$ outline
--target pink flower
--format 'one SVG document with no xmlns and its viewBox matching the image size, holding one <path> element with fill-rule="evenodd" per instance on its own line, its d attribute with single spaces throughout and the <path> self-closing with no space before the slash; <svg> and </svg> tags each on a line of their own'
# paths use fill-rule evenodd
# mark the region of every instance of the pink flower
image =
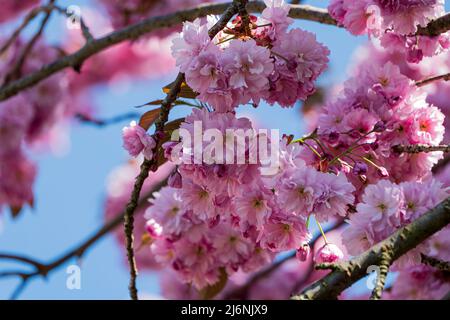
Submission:
<svg viewBox="0 0 450 320">
<path fill-rule="evenodd" d="M 419 109 L 419 104 L 424 103 L 423 99 L 422 102 L 420 101 L 415 102 L 417 106 L 416 107 L 417 109 L 414 114 L 414 122 L 410 129 L 411 131 L 411 142 L 414 144 L 419 143 L 430 145 L 434 145 L 438 144 L 443 140 L 445 129 L 443 125 L 444 121 L 444 116 L 441 111 L 437 108 L 433 106 L 425 106 Z"/>
<path fill-rule="evenodd" d="M 306 221 L 301 217 L 289 216 L 291 217 L 275 217 L 271 218 L 264 228 L 264 232 L 260 236 L 260 243 L 262 247 L 274 252 L 283 252 L 281 251 L 296 249 L 300 247 L 302 243 L 306 242 L 311 238 L 306 227 Z"/>
<path fill-rule="evenodd" d="M 391 291 L 383 295 L 383 299 L 394 300 L 440 300 L 450 291 L 450 283 L 444 280 L 444 278 L 441 272 L 437 272 L 435 268 L 421 264 L 423 265 L 415 266 L 400 271 Z"/>
<path fill-rule="evenodd" d="M 0 157 L 4 157 L 21 151 L 24 140 L 26 136 L 29 124 L 33 116 L 33 109 L 31 105 L 27 103 L 27 102 L 22 95 L 18 95 L 0 104 L 0 146 L 1 144 L 0 153 Z"/>
<path fill-rule="evenodd" d="M 193 90 L 200 93 L 204 92 L 211 88 L 218 88 L 221 81 L 227 81 L 227 75 L 224 74 L 223 67 L 219 62 L 221 57 L 220 56 L 221 52 L 217 46 L 210 46 L 205 50 L 204 50 L 195 57 L 193 59 L 189 67 L 186 71 L 186 80 Z"/>
<path fill-rule="evenodd" d="M 255 226 L 257 230 L 262 230 L 265 223 L 270 215 L 272 211 L 269 202 L 270 195 L 269 195 L 261 190 L 252 190 L 250 189 L 245 191 L 242 195 L 236 197 L 232 200 L 237 214 L 241 219 L 241 226 L 243 230 L 247 230 L 248 226 Z"/>
<path fill-rule="evenodd" d="M 197 56 L 207 47 L 211 44 L 211 40 L 208 34 L 208 27 L 206 24 L 202 24 L 201 19 L 198 18 L 192 22 L 185 22 L 183 25 L 183 30 L 181 34 L 173 40 L 172 53 L 176 60 L 176 64 L 180 67 L 180 72 L 186 72 Z"/>
<path fill-rule="evenodd" d="M 180 192 L 182 196 L 184 205 L 192 210 L 194 215 L 199 217 L 200 219 L 204 220 L 208 218 L 214 218 L 217 213 L 217 208 L 215 204 L 215 194 L 206 186 L 197 184 L 191 181 L 186 181 L 186 182 Z"/>
<path fill-rule="evenodd" d="M 288 17 L 290 9 L 290 5 L 285 3 L 284 0 L 264 0 L 266 7 L 262 13 L 262 18 L 266 20 L 271 24 L 269 33 L 271 40 L 276 40 L 278 36 L 286 31 L 289 25 L 293 23 L 294 20 Z"/>
<path fill-rule="evenodd" d="M 15 209 L 19 209 L 26 204 L 33 205 L 33 185 L 36 174 L 36 166 L 21 153 L 17 153 L 0 160 L 0 207 L 7 205 Z"/>
<path fill-rule="evenodd" d="M 253 39 L 245 41 L 232 41 L 227 49 L 224 51 L 225 69 L 230 75 L 229 83 L 231 88 L 236 89 L 241 89 L 244 96 L 240 102 L 243 104 L 247 103 L 249 98 L 253 99 L 254 103 L 258 104 L 263 90 L 268 90 L 268 77 L 273 70 L 273 64 L 270 58 L 270 51 L 266 48 L 257 45 Z"/>
<path fill-rule="evenodd" d="M 197 289 L 201 289 L 208 285 L 214 284 L 218 279 L 218 269 L 214 266 L 215 260 L 212 254 L 213 248 L 206 242 L 202 241 L 194 243 L 184 239 L 182 239 L 174 243 L 175 253 L 175 259 L 172 265 L 181 277 L 182 280 L 187 283 L 192 283 Z"/>
<path fill-rule="evenodd" d="M 382 8 L 383 12 L 382 13 L 384 21 L 384 26 L 387 30 L 388 27 L 394 28 L 395 32 L 406 35 L 415 33 L 417 30 L 417 26 L 425 26 L 430 21 L 442 15 L 444 11 L 443 8 L 443 1 L 439 0 L 381 0 L 377 0 L 378 5 Z"/>
<path fill-rule="evenodd" d="M 333 263 L 340 260 L 345 256 L 339 247 L 335 245 L 330 243 L 327 243 L 319 249 L 316 253 L 314 259 L 314 260 L 316 264 L 325 263 Z"/>
<path fill-rule="evenodd" d="M 296 100 L 304 100 L 315 91 L 314 82 L 318 77 L 327 67 L 329 51 L 327 47 L 317 42 L 315 35 L 309 32 L 299 29 L 294 29 L 279 37 L 272 49 L 273 54 L 277 60 L 275 63 L 275 72 L 271 77 L 269 94 L 267 101 L 272 104 L 277 102 L 284 106 L 292 106 Z"/>
<path fill-rule="evenodd" d="M 329 6 L 328 5 L 328 10 L 331 16 L 341 25 L 343 25 L 344 19 L 347 12 L 344 7 L 344 0 L 331 0 Z"/>
<path fill-rule="evenodd" d="M 308 258 L 311 252 L 311 249 L 308 243 L 303 243 L 297 250 L 296 254 L 296 258 L 300 261 L 302 262 L 307 261 Z"/>
<path fill-rule="evenodd" d="M 346 29 L 348 29 L 352 34 L 357 35 L 364 34 L 367 30 L 367 24 L 369 17 L 367 10 L 372 0 L 362 0 L 358 1 L 344 0 L 344 9 L 346 12 L 342 22 Z"/>
<path fill-rule="evenodd" d="M 305 167 L 294 170 L 285 178 L 281 180 L 277 188 L 278 192 L 278 196 L 277 199 L 280 206 L 285 212 L 292 212 L 305 217 L 309 216 L 311 214 L 316 196 L 317 182 L 319 178 L 319 174 L 315 169 L 305 166 Z"/>
<path fill-rule="evenodd" d="M 142 152 L 144 156 L 148 159 L 153 159 L 153 150 L 156 146 L 156 142 L 147 132 L 134 121 L 132 121 L 129 127 L 123 127 L 123 147 L 128 151 L 131 156 L 136 157 Z"/>
<path fill-rule="evenodd" d="M 166 187 L 154 194 L 155 199 L 150 199 L 151 206 L 145 211 L 145 216 L 147 220 L 153 219 L 162 226 L 164 233 L 169 233 L 178 234 L 186 227 L 183 223 L 183 215 L 184 213 L 182 200 L 178 189 Z"/>
<path fill-rule="evenodd" d="M 348 181 L 344 174 L 337 175 L 321 173 L 318 177 L 318 184 L 313 209 L 316 219 L 322 222 L 335 215 L 343 217 L 347 215 L 348 206 L 353 204 L 355 199 L 353 193 L 355 190 L 354 186 Z"/>
<path fill-rule="evenodd" d="M 242 233 L 236 230 L 232 226 L 225 224 L 219 224 L 217 227 L 211 230 L 214 234 L 213 246 L 216 248 L 219 261 L 226 264 L 232 264 L 236 265 L 248 259 L 253 251 L 253 246 L 249 240 L 245 239 L 242 235 Z"/>
</svg>

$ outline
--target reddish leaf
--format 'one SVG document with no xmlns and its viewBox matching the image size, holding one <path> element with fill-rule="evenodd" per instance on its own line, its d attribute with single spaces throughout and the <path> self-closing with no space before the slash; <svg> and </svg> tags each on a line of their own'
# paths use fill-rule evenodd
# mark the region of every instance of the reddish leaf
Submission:
<svg viewBox="0 0 450 320">
<path fill-rule="evenodd" d="M 178 95 L 178 97 L 186 98 L 191 99 L 195 99 L 198 95 L 198 93 L 197 93 L 190 88 L 184 81 L 181 86 L 180 91 Z M 173 82 L 162 88 L 163 92 L 167 94 L 171 89 L 173 85 Z"/>
<path fill-rule="evenodd" d="M 142 115 L 139 121 L 139 126 L 140 126 L 146 130 L 148 130 L 154 122 L 158 119 L 160 112 L 160 108 L 159 108 L 152 110 L 148 111 Z"/>
</svg>

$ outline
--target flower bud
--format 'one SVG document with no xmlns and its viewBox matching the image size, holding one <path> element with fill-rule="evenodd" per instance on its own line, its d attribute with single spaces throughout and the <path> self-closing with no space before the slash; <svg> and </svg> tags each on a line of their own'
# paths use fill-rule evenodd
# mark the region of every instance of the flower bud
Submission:
<svg viewBox="0 0 450 320">
<path fill-rule="evenodd" d="M 332 132 L 328 135 L 328 139 L 329 143 L 333 144 L 337 142 L 338 142 L 338 140 L 340 136 L 338 132 L 332 131 L 334 132 Z"/>
<path fill-rule="evenodd" d="M 368 165 L 362 162 L 357 162 L 354 166 L 352 172 L 355 175 L 363 175 L 367 173 L 368 169 Z"/>
<path fill-rule="evenodd" d="M 383 121 L 378 121 L 374 126 L 373 131 L 376 132 L 384 132 L 386 129 L 386 127 Z"/>
<path fill-rule="evenodd" d="M 177 171 L 175 171 L 169 176 L 168 180 L 168 184 L 170 187 L 179 189 L 182 188 L 182 178 L 181 174 Z"/>
<path fill-rule="evenodd" d="M 297 259 L 302 262 L 306 261 L 307 260 L 309 256 L 311 251 L 310 247 L 308 243 L 303 243 L 297 251 L 296 254 Z"/>
<path fill-rule="evenodd" d="M 329 243 L 327 243 L 319 249 L 316 253 L 314 259 L 316 264 L 317 263 L 333 263 L 337 261 L 342 259 L 344 256 L 343 252 L 339 249 L 339 247 L 333 244 Z"/>
<path fill-rule="evenodd" d="M 377 169 L 377 173 L 378 173 L 380 177 L 384 178 L 389 177 L 389 174 L 386 168 L 382 167 L 380 167 Z"/>
</svg>

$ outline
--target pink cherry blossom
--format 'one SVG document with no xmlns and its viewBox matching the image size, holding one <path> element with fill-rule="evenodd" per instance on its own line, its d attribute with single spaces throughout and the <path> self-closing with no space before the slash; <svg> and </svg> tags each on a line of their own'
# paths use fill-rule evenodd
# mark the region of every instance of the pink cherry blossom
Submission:
<svg viewBox="0 0 450 320">
<path fill-rule="evenodd" d="M 208 27 L 206 24 L 202 24 L 200 19 L 197 19 L 192 22 L 185 22 L 183 26 L 183 32 L 173 40 L 172 53 L 177 62 L 177 66 L 181 67 L 179 71 L 186 72 L 191 64 L 202 51 L 204 49 L 211 45 L 212 45 L 211 40 L 208 34 Z"/>
<path fill-rule="evenodd" d="M 167 187 L 154 194 L 154 199 L 149 200 L 152 205 L 146 210 L 145 215 L 146 219 L 154 219 L 159 224 L 160 224 L 165 232 L 177 234 L 183 230 L 183 219 L 184 211 L 181 198 L 178 189 L 177 189 Z"/>
<path fill-rule="evenodd" d="M 123 127 L 123 147 L 128 151 L 131 156 L 136 157 L 142 152 L 144 156 L 148 159 L 152 159 L 153 155 L 153 150 L 156 146 L 155 140 L 140 126 L 134 121 L 132 121 L 129 127 Z"/>
<path fill-rule="evenodd" d="M 300 217 L 290 216 L 285 218 L 275 216 L 264 226 L 264 233 L 261 234 L 260 239 L 261 246 L 275 252 L 296 249 L 304 242 L 309 240 L 310 236 L 306 229 L 306 220 Z"/>
<path fill-rule="evenodd" d="M 296 258 L 300 261 L 303 262 L 307 260 L 311 252 L 311 248 L 310 247 L 307 243 L 303 243 L 297 250 L 296 254 Z"/>
<path fill-rule="evenodd" d="M 266 6 L 262 13 L 262 18 L 266 20 L 271 24 L 269 33 L 271 40 L 276 40 L 278 36 L 285 32 L 289 26 L 289 25 L 293 23 L 293 19 L 289 18 L 288 14 L 290 10 L 290 5 L 283 0 L 265 0 L 264 2 Z"/>
<path fill-rule="evenodd" d="M 327 243 L 319 249 L 316 253 L 314 259 L 315 263 L 319 264 L 322 263 L 333 263 L 340 260 L 344 257 L 344 255 L 340 248 L 334 244 L 330 243 Z"/>
</svg>

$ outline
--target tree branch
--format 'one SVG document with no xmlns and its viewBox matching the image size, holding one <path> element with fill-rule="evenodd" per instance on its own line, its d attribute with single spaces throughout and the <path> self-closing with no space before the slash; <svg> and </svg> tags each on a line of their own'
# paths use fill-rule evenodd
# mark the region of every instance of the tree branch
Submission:
<svg viewBox="0 0 450 320">
<path fill-rule="evenodd" d="M 316 282 L 307 288 L 300 294 L 293 296 L 292 299 L 299 300 L 332 299 L 336 299 L 341 292 L 366 275 L 366 272 L 369 266 L 382 264 L 384 258 L 383 253 L 385 251 L 389 252 L 392 261 L 394 261 L 407 252 L 415 247 L 429 237 L 443 228 L 450 223 L 450 196 L 436 207 L 425 214 L 410 224 L 400 229 L 388 238 L 382 241 L 364 253 L 347 262 L 339 263 L 340 269 L 330 273 L 322 279 Z"/>
<path fill-rule="evenodd" d="M 371 295 L 370 299 L 373 300 L 377 300 L 381 299 L 382 293 L 384 289 L 386 279 L 389 272 L 389 269 L 393 261 L 392 260 L 392 252 L 393 248 L 388 246 L 386 249 L 382 250 L 381 255 L 381 260 L 379 266 L 379 272 L 376 283 Z"/>
<path fill-rule="evenodd" d="M 422 254 L 421 256 L 422 262 L 423 263 L 433 267 L 441 271 L 446 272 L 450 272 L 450 263 L 446 261 L 442 261 L 438 259 Z"/>
<path fill-rule="evenodd" d="M 416 86 L 419 87 L 421 87 L 432 83 L 436 81 L 442 80 L 446 81 L 450 81 L 450 73 L 446 73 L 448 74 L 439 75 L 434 77 L 429 78 L 416 82 Z"/>
<path fill-rule="evenodd" d="M 181 89 L 182 84 L 184 81 L 184 73 L 179 73 L 175 81 L 172 83 L 171 88 L 166 97 L 161 104 L 159 117 L 155 123 L 156 131 L 155 137 L 156 145 L 154 155 L 152 159 L 146 159 L 142 162 L 140 173 L 136 179 L 130 199 L 125 212 L 124 223 L 127 255 L 130 268 L 130 281 L 129 286 L 130 296 L 132 300 L 138 300 L 137 290 L 136 286 L 137 270 L 134 254 L 133 242 L 134 242 L 133 234 L 134 214 L 142 187 L 149 174 L 149 170 L 157 170 L 157 157 L 160 146 L 160 136 L 164 134 L 164 126 L 168 119 L 171 106 L 176 99 Z M 230 4 L 221 17 L 209 31 L 210 38 L 214 38 L 226 25 L 233 16 L 237 13 L 240 0 L 235 0 Z"/>
<path fill-rule="evenodd" d="M 430 22 L 426 27 L 419 27 L 417 33 L 415 34 L 419 35 L 432 37 L 437 36 L 450 30 L 450 13 L 448 13 L 443 16 Z"/>
<path fill-rule="evenodd" d="M 56 270 L 70 260 L 74 258 L 82 258 L 87 251 L 103 237 L 123 223 L 125 212 L 123 212 L 108 222 L 84 241 L 72 249 L 53 260 L 48 263 L 43 263 L 37 260 L 25 256 L 6 253 L 0 253 L 0 259 L 9 260 L 24 263 L 33 267 L 33 271 L 28 272 L 20 271 L 8 271 L 0 272 L 0 278 L 12 277 L 16 276 L 21 278 L 21 282 L 14 292 L 11 296 L 11 299 L 16 299 L 23 290 L 28 282 L 37 277 L 46 277 L 52 272 Z M 154 187 L 150 192 L 146 194 L 139 200 L 138 209 L 143 208 L 149 204 L 147 200 L 156 191 L 157 191 L 167 184 L 167 178 Z"/>
<path fill-rule="evenodd" d="M 425 152 L 425 153 L 441 151 L 446 153 L 450 151 L 450 145 L 439 145 L 435 146 L 429 145 L 418 144 L 416 145 L 396 145 L 392 147 L 393 151 L 399 154 L 404 153 L 408 153 L 413 154 Z"/>
<path fill-rule="evenodd" d="M 71 54 L 61 58 L 22 78 L 11 82 L 0 88 L 0 101 L 3 101 L 27 88 L 31 87 L 44 80 L 63 69 L 71 67 L 77 70 L 88 58 L 110 47 L 127 40 L 134 40 L 142 36 L 158 29 L 172 27 L 180 24 L 185 21 L 191 21 L 199 17 L 204 17 L 210 14 L 222 14 L 232 3 L 204 4 L 194 8 L 177 12 L 170 14 L 146 19 L 141 22 L 128 26 L 120 30 L 115 31 L 101 38 L 89 42 L 79 50 Z M 290 12 L 290 16 L 294 18 L 308 20 L 333 25 L 337 24 L 325 10 L 305 5 L 293 5 Z M 262 1 L 253 1 L 248 3 L 247 8 L 248 12 L 260 12 L 266 7 Z"/>
<path fill-rule="evenodd" d="M 248 291 L 258 282 L 263 279 L 268 277 L 274 272 L 280 268 L 283 264 L 297 256 L 295 251 L 291 253 L 276 261 L 266 268 L 252 275 L 248 281 L 243 285 L 235 289 L 227 294 L 224 298 L 225 300 L 240 299 L 244 299 L 248 295 Z M 339 228 L 344 224 L 344 219 L 332 225 L 326 229 L 325 228 L 325 233 L 335 230 Z M 313 251 L 315 243 L 321 238 L 321 233 L 318 233 L 310 242 L 309 244 Z M 314 264 L 313 259 L 311 259 L 311 266 Z M 315 268 L 311 268 L 312 272 Z M 299 286 L 302 284 L 298 284 L 295 286 Z M 308 278 L 306 275 L 305 280 Z"/>
<path fill-rule="evenodd" d="M 30 53 L 34 46 L 41 36 L 50 18 L 53 11 L 50 9 L 45 12 L 45 15 L 41 22 L 39 27 L 37 31 L 31 39 L 25 46 L 20 53 L 17 62 L 5 77 L 5 84 L 12 80 L 19 78 L 21 75 L 23 65 L 27 57 Z M 55 0 L 49 0 L 47 7 L 51 7 L 54 4 Z"/>
</svg>

